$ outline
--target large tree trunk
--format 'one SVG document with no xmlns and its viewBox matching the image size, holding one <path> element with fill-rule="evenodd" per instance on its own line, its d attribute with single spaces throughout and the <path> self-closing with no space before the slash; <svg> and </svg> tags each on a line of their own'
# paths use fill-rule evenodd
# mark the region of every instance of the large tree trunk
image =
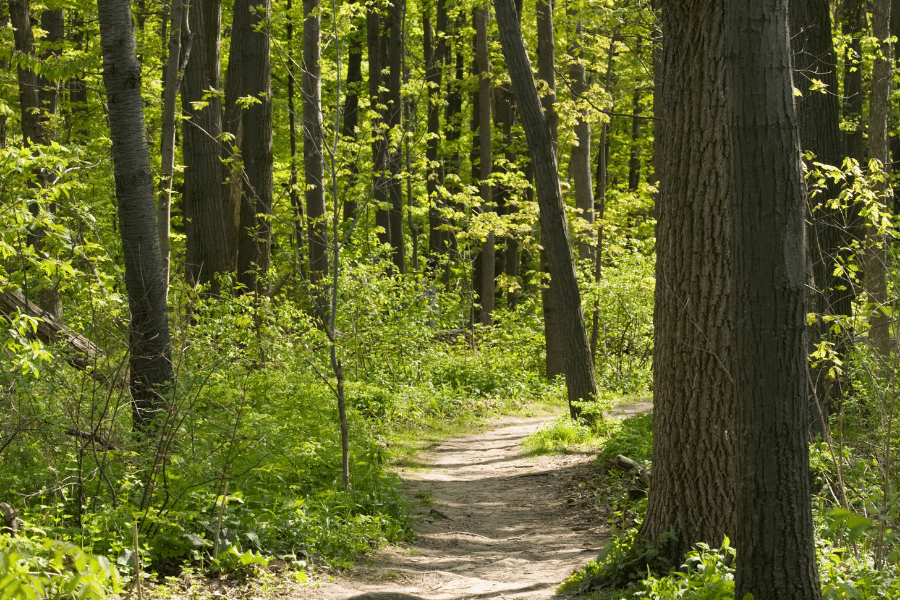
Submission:
<svg viewBox="0 0 900 600">
<path fill-rule="evenodd" d="M 801 95 L 797 99 L 797 111 L 802 149 L 815 155 L 814 161 L 838 166 L 842 161 L 842 141 L 839 126 L 839 105 L 837 96 L 834 92 L 837 88 L 836 65 L 831 29 L 830 7 L 827 0 L 809 0 L 789 3 L 793 53 L 794 83 Z M 823 193 L 807 199 L 807 245 L 808 265 L 812 279 L 807 300 L 807 313 L 850 316 L 850 295 L 839 287 L 850 289 L 851 282 L 845 278 L 833 276 L 840 249 L 850 244 L 843 226 L 841 212 L 828 206 L 839 194 L 838 186 L 830 184 Z M 840 381 L 830 381 L 826 367 L 809 369 L 809 419 L 811 436 L 827 436 L 829 399 L 841 397 Z M 818 319 L 809 326 L 807 347 L 810 352 L 823 340 L 833 341 L 843 363 L 848 359 L 842 342 L 845 336 L 828 336 L 829 328 Z M 827 92 L 815 91 L 813 78 L 825 84 Z"/>
<path fill-rule="evenodd" d="M 732 374 L 734 379 L 737 503 L 737 524 L 734 543 L 738 558 L 734 592 L 737 599 L 751 592 L 755 600 L 816 600 L 820 598 L 809 487 L 806 390 L 804 209 L 806 198 L 794 104 L 786 0 L 730 0 L 726 4 L 728 86 L 726 90 L 731 136 L 731 185 L 733 273 L 731 291 L 734 303 Z"/>
<path fill-rule="evenodd" d="M 494 0 L 502 48 L 508 67 L 534 167 L 543 242 L 546 248 L 554 294 L 560 311 L 560 331 L 563 344 L 567 390 L 572 417 L 579 413 L 574 402 L 596 400 L 597 386 L 587 339 L 562 196 L 558 175 L 556 156 L 553 151 L 552 130 L 542 108 L 523 40 L 514 0 Z"/>
<path fill-rule="evenodd" d="M 444 167 L 439 161 L 439 151 L 441 143 L 440 111 L 441 107 L 443 69 L 449 65 L 449 55 L 446 37 L 448 33 L 448 20 L 445 0 L 437 0 L 436 13 L 436 22 L 437 38 L 435 42 L 431 24 L 430 9 L 426 8 L 423 17 L 423 41 L 426 65 L 426 81 L 428 85 L 428 99 L 427 125 L 428 137 L 426 155 L 428 163 L 428 175 L 426 185 L 429 202 L 429 233 L 428 264 L 431 271 L 436 272 L 441 257 L 446 258 L 446 241 L 445 220 L 441 213 L 444 202 L 441 196 L 440 188 L 444 186 Z"/>
<path fill-rule="evenodd" d="M 273 186 L 272 98 L 271 89 L 270 40 L 265 24 L 269 19 L 270 0 L 235 0 L 226 97 L 230 120 L 229 130 L 234 133 L 239 146 L 243 176 L 236 178 L 235 184 L 240 191 L 239 223 L 237 247 L 237 276 L 244 289 L 253 292 L 260 292 L 260 281 L 267 273 L 270 261 L 271 228 L 269 216 L 272 212 Z M 242 107 L 238 99 L 252 96 L 254 102 Z"/>
<path fill-rule="evenodd" d="M 873 67 L 868 126 L 869 158 L 880 162 L 887 177 L 875 186 L 881 210 L 890 211 L 891 188 L 889 179 L 891 163 L 888 134 L 889 105 L 892 77 L 892 46 L 890 42 L 890 22 L 891 0 L 875 0 L 873 5 L 872 32 L 878 44 Z M 890 328 L 891 317 L 885 312 L 889 310 L 887 293 L 887 273 L 888 267 L 887 242 L 882 234 L 877 231 L 877 227 L 868 227 L 866 233 L 865 284 L 869 302 L 873 304 L 873 309 L 869 317 L 869 340 L 876 352 L 883 358 L 892 350 L 896 351 L 896 343 L 892 341 Z"/>
<path fill-rule="evenodd" d="M 303 87 L 303 127 L 306 212 L 308 221 L 308 230 L 311 279 L 316 283 L 323 283 L 328 271 L 328 241 L 325 217 L 323 141 L 324 137 L 321 98 L 321 56 L 320 52 L 321 20 L 319 12 L 319 0 L 304 0 Z"/>
<path fill-rule="evenodd" d="M 171 387 L 173 375 L 171 363 L 166 295 L 155 218 L 154 183 L 146 135 L 140 80 L 141 69 L 137 57 L 131 9 L 128 0 L 97 0 L 103 60 L 103 76 L 107 97 L 119 223 L 122 240 L 126 287 L 129 300 L 130 316 L 129 346 L 130 386 L 133 403 L 133 420 L 135 428 L 148 432 L 154 415 L 166 406 L 165 397 Z"/>
<path fill-rule="evenodd" d="M 717 1 L 662 0 L 664 107 L 666 121 L 661 142 L 664 159 L 657 210 L 657 245 L 653 369 L 654 410 L 653 435 L 653 484 L 649 492 L 647 512 L 640 531 L 643 537 L 657 543 L 667 531 L 675 532 L 677 544 L 668 550 L 675 565 L 692 545 L 702 541 L 715 548 L 736 529 L 733 479 L 734 437 L 730 430 L 733 418 L 733 390 L 731 380 L 731 231 L 730 227 L 727 118 L 724 96 L 726 87 L 723 3 Z"/>
<path fill-rule="evenodd" d="M 213 294 L 219 292 L 216 274 L 233 271 L 234 265 L 230 245 L 233 241 L 229 231 L 235 224 L 234 209 L 227 203 L 225 181 L 228 174 L 222 164 L 223 152 L 220 139 L 223 129 L 222 101 L 218 94 L 209 95 L 203 108 L 195 108 L 195 103 L 204 102 L 204 95 L 209 89 L 220 89 L 220 50 L 221 0 L 211 0 L 191 5 L 188 16 L 188 28 L 184 31 L 191 34 L 191 52 L 185 67 L 182 90 L 182 110 L 186 117 L 182 131 L 182 148 L 185 167 L 182 199 L 185 222 L 186 244 L 186 277 L 189 285 L 209 285 Z"/>
</svg>

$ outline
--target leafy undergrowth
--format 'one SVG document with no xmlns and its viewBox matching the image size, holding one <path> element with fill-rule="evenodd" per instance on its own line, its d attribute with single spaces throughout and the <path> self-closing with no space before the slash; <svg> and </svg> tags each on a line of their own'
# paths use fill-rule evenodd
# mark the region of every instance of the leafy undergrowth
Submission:
<svg viewBox="0 0 900 600">
<path fill-rule="evenodd" d="M 573 574 L 559 589 L 560 593 L 581 593 L 594 600 L 621 600 L 629 598 L 700 600 L 732 600 L 734 596 L 734 565 L 738 559 L 727 538 L 719 549 L 698 543 L 679 566 L 660 558 L 668 555 L 665 538 L 657 545 L 648 543 L 637 535 L 646 507 L 646 498 L 632 500 L 627 490 L 633 477 L 609 470 L 609 460 L 619 453 L 649 465 L 652 416 L 642 415 L 611 426 L 612 434 L 604 438 L 597 435 L 596 430 L 580 424 L 579 431 L 589 439 L 605 440 L 598 458 L 598 475 L 589 483 L 598 502 L 606 507 L 605 515 L 608 525 L 616 532 L 598 558 Z M 811 466 L 816 476 L 818 492 L 813 496 L 813 512 L 816 529 L 816 543 L 822 595 L 825 600 L 853 599 L 868 600 L 900 598 L 900 556 L 892 516 L 883 517 L 873 514 L 882 502 L 882 484 L 877 466 L 858 445 L 835 448 L 819 441 L 811 447 Z M 836 481 L 843 479 L 846 492 L 838 489 Z M 893 507 L 886 515 L 897 515 Z"/>
</svg>

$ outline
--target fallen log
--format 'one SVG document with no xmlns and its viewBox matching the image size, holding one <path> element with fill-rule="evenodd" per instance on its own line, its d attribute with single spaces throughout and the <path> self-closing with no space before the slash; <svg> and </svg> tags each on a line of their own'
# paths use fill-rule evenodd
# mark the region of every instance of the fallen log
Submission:
<svg viewBox="0 0 900 600">
<path fill-rule="evenodd" d="M 90 431 L 85 431 L 74 427 L 70 427 L 65 430 L 65 434 L 76 437 L 95 443 L 105 450 L 116 450 L 117 448 L 114 444 L 107 439 L 102 437 L 98 434 Z"/>
<path fill-rule="evenodd" d="M 47 344 L 53 344 L 62 343 L 69 348 L 66 359 L 69 364 L 77 369 L 85 371 L 94 379 L 105 383 L 109 381 L 108 377 L 94 368 L 104 357 L 102 350 L 89 339 L 78 334 L 61 322 L 54 316 L 28 300 L 21 292 L 13 290 L 0 292 L 0 312 L 11 318 L 20 313 L 34 318 L 37 324 L 35 335 L 38 339 Z M 127 384 L 127 378 L 119 377 L 116 382 L 116 386 L 123 387 Z"/>
</svg>

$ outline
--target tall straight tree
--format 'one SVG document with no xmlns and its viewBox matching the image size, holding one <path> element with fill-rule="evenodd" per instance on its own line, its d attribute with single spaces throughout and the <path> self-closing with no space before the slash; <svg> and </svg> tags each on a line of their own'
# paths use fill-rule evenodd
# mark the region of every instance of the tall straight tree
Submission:
<svg viewBox="0 0 900 600">
<path fill-rule="evenodd" d="M 490 181 L 492 169 L 491 85 L 490 72 L 490 60 L 487 29 L 488 21 L 488 8 L 485 4 L 474 9 L 473 18 L 475 29 L 475 61 L 478 80 L 478 112 L 479 172 L 478 180 L 483 212 L 492 212 L 492 197 L 493 187 Z M 481 314 L 481 322 L 485 325 L 492 325 L 495 300 L 495 241 L 493 231 L 489 231 L 481 249 L 481 272 L 482 276 L 480 288 Z"/>
<path fill-rule="evenodd" d="M 321 97 L 321 56 L 320 52 L 321 22 L 319 11 L 319 0 L 304 0 L 303 79 L 303 129 L 306 214 L 308 221 L 308 230 L 310 265 L 310 275 L 314 282 L 319 283 L 328 275 L 328 255 L 327 224 L 325 218 L 324 175 L 324 159 L 323 150 L 324 136 Z"/>
<path fill-rule="evenodd" d="M 386 42 L 388 74 L 387 79 L 386 110 L 386 123 L 390 131 L 399 131 L 402 126 L 402 94 L 401 96 L 403 56 L 405 49 L 404 28 L 403 28 L 406 0 L 389 0 L 386 25 L 387 37 Z M 401 143 L 399 138 L 395 147 L 388 147 L 388 194 L 390 205 L 390 239 L 394 264 L 400 273 L 405 273 L 406 267 L 403 213 Z"/>
<path fill-rule="evenodd" d="M 229 116 L 228 130 L 233 133 L 239 150 L 242 174 L 234 180 L 234 197 L 239 197 L 239 227 L 237 233 L 237 276 L 244 289 L 253 292 L 260 292 L 259 282 L 267 273 L 270 261 L 271 226 L 270 221 L 273 197 L 273 155 L 270 44 L 268 24 L 271 0 L 236 0 L 234 5 L 231 43 L 226 91 L 226 103 Z"/>
<path fill-rule="evenodd" d="M 794 75 L 794 84 L 800 93 L 797 99 L 797 112 L 802 150 L 813 153 L 815 161 L 831 165 L 841 165 L 843 146 L 840 130 L 836 64 L 831 27 L 829 0 L 808 0 L 789 3 L 789 21 L 791 25 Z M 849 244 L 840 211 L 828 206 L 839 194 L 836 184 L 826 186 L 824 192 L 808 199 L 807 249 L 811 279 L 807 309 L 808 313 L 851 316 L 851 282 L 834 274 L 839 252 Z M 827 376 L 828 369 L 810 367 L 809 388 L 810 427 L 813 435 L 823 436 L 827 433 L 829 398 L 842 396 L 840 385 L 835 385 Z M 810 325 L 808 344 L 810 350 L 828 336 L 827 329 L 817 320 Z M 847 360 L 843 342 L 844 335 L 833 340 L 842 362 Z M 816 81 L 825 85 L 825 91 L 818 90 Z"/>
<path fill-rule="evenodd" d="M 560 327 L 565 363 L 565 372 L 570 411 L 574 418 L 579 412 L 574 402 L 595 400 L 597 393 L 596 379 L 586 333 L 575 269 L 559 178 L 556 156 L 553 150 L 552 129 L 542 107 L 522 36 L 518 13 L 514 0 L 494 0 L 502 50 L 507 63 L 529 148 L 535 175 L 535 183 L 540 215 L 543 242 L 546 248 L 551 277 L 557 284 L 553 287 L 561 317 Z"/>
<path fill-rule="evenodd" d="M 188 10 L 188 28 L 184 30 L 191 33 L 191 50 L 184 72 L 182 90 L 182 111 L 187 118 L 183 121 L 182 150 L 185 167 L 182 197 L 186 239 L 186 277 L 190 285 L 209 284 L 213 293 L 219 292 L 215 274 L 233 271 L 231 243 L 236 221 L 234 206 L 227 202 L 225 183 L 227 173 L 222 162 L 224 155 L 221 139 L 223 128 L 223 113 L 221 96 L 209 91 L 220 89 L 221 0 L 209 0 L 192 4 Z"/>
<path fill-rule="evenodd" d="M 106 89 L 118 212 L 130 313 L 129 348 L 130 381 L 134 427 L 147 432 L 157 411 L 165 407 L 165 396 L 173 380 L 165 285 L 155 219 L 154 184 L 146 135 L 141 89 L 141 67 L 138 61 L 130 2 L 126 0 L 98 0 L 98 12 L 103 60 L 103 81 Z"/>
<path fill-rule="evenodd" d="M 387 118 L 385 108 L 386 101 L 384 68 L 388 59 L 386 23 L 386 11 L 380 2 L 373 2 L 368 7 L 366 18 L 367 33 L 369 105 L 373 114 L 372 129 L 372 177 L 373 197 L 376 207 L 375 222 L 379 229 L 378 236 L 379 241 L 383 246 L 391 244 L 391 221 L 389 208 L 388 179 L 388 151 Z"/>
<path fill-rule="evenodd" d="M 872 85 L 869 106 L 868 135 L 870 160 L 877 160 L 882 166 L 886 176 L 876 186 L 882 210 L 889 211 L 889 200 L 892 196 L 889 179 L 891 168 L 891 155 L 889 147 L 889 102 L 893 72 L 892 47 L 890 39 L 890 26 L 891 0 L 875 0 L 873 4 L 872 33 L 878 45 L 872 71 Z M 869 320 L 869 341 L 881 357 L 886 357 L 893 347 L 896 352 L 896 345 L 891 338 L 887 283 L 888 260 L 886 242 L 876 226 L 869 226 L 866 234 L 865 279 L 866 292 L 873 307 Z"/>
<path fill-rule="evenodd" d="M 441 209 L 443 205 L 440 189 L 444 186 L 444 168 L 437 158 L 441 140 L 441 130 L 440 115 L 442 92 L 441 88 L 443 72 L 450 62 L 447 42 L 448 26 L 447 8 L 445 0 L 436 0 L 436 41 L 431 22 L 430 7 L 426 6 L 423 15 L 423 39 L 428 95 L 427 127 L 428 135 L 426 154 L 428 165 L 428 173 L 426 186 L 429 202 L 429 268 L 436 269 L 439 263 L 439 257 L 446 254 L 446 233 Z"/>
<path fill-rule="evenodd" d="M 662 0 L 661 4 L 663 40 L 663 108 L 667 122 L 663 128 L 660 188 L 657 205 L 657 243 L 653 367 L 654 412 L 653 431 L 654 480 L 649 492 L 647 512 L 639 534 L 656 543 L 668 532 L 674 532 L 678 542 L 668 551 L 675 564 L 698 541 L 716 547 L 736 529 L 733 477 L 734 437 L 730 430 L 733 417 L 733 392 L 731 376 L 731 238 L 727 120 L 724 100 L 726 85 L 723 4 L 717 0 Z"/>
<path fill-rule="evenodd" d="M 555 105 L 556 96 L 555 63 L 555 48 L 553 24 L 553 0 L 537 0 L 536 11 L 538 42 L 538 78 L 544 83 L 541 87 L 541 102 L 550 132 L 550 147 L 555 160 L 557 159 L 558 129 L 559 118 Z M 559 375 L 565 375 L 565 350 L 562 342 L 560 307 L 556 306 L 557 296 L 553 289 L 556 284 L 550 274 L 550 283 L 542 289 L 542 302 L 545 333 L 546 374 L 550 380 Z M 546 243 L 542 243 L 541 260 L 541 270 L 549 275 L 549 265 L 546 253 Z"/>
<path fill-rule="evenodd" d="M 728 78 L 726 94 L 730 135 L 733 276 L 731 290 L 734 301 L 734 351 L 730 368 L 734 379 L 737 499 L 737 527 L 733 538 L 738 558 L 734 597 L 741 598 L 750 592 L 755 600 L 819 600 L 821 595 L 816 564 L 808 469 L 805 327 L 805 283 L 804 221 L 806 197 L 794 100 L 786 0 L 729 0 L 725 3 L 727 40 L 726 50 Z"/>
<path fill-rule="evenodd" d="M 570 61 L 568 70 L 571 92 L 577 108 L 575 132 L 575 140 L 572 145 L 570 161 L 570 170 L 574 186 L 576 207 L 580 212 L 580 216 L 590 224 L 594 223 L 594 202 L 590 155 L 591 149 L 591 125 L 585 108 L 578 106 L 588 89 L 581 39 L 583 32 L 583 23 L 578 17 L 578 12 L 571 4 L 566 8 L 569 19 L 575 21 L 574 29 L 569 32 L 568 51 Z M 592 257 L 594 248 L 590 241 L 592 235 L 589 231 L 581 234 L 578 245 L 580 259 L 588 259 Z"/>
</svg>

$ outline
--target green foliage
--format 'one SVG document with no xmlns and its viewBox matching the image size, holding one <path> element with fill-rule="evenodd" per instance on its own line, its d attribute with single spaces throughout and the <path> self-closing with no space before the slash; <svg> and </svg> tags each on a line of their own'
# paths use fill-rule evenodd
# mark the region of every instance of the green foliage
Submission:
<svg viewBox="0 0 900 600">
<path fill-rule="evenodd" d="M 88 554 L 74 544 L 46 538 L 34 540 L 16 538 L 0 535 L 0 600 L 40 600 L 46 598 L 69 598 L 81 600 L 102 600 L 112 593 L 121 592 L 121 586 L 117 569 L 103 556 Z"/>
</svg>

